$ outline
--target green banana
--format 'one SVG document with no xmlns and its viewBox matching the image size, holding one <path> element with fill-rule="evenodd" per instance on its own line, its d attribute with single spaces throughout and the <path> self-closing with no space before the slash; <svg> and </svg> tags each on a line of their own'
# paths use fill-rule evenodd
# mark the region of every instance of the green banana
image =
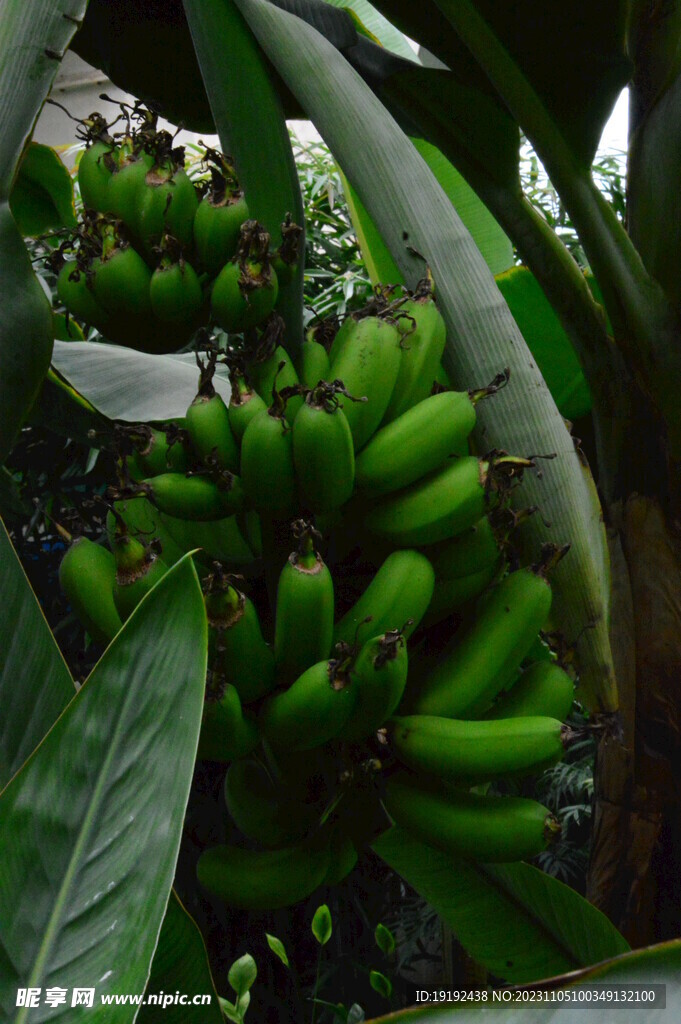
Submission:
<svg viewBox="0 0 681 1024">
<path fill-rule="evenodd" d="M 202 723 L 197 755 L 199 759 L 220 762 L 227 762 L 248 756 L 258 745 L 260 738 L 256 722 L 251 718 L 244 714 L 238 692 L 235 687 L 226 683 L 219 673 L 211 672 L 211 688 L 214 692 L 209 694 L 204 704 Z"/>
<path fill-rule="evenodd" d="M 517 861 L 533 857 L 547 848 L 560 834 L 560 824 L 547 808 L 533 800 L 519 797 L 484 796 L 460 791 L 440 791 L 417 784 L 405 774 L 397 774 L 388 781 L 385 802 L 386 809 L 396 823 L 426 843 L 445 852 L 488 863 Z"/>
<path fill-rule="evenodd" d="M 366 513 L 365 526 L 374 536 L 400 547 L 424 546 L 448 539 L 467 530 L 503 500 L 513 480 L 521 477 L 523 468 L 534 465 L 530 460 L 500 455 L 482 461 L 470 455 L 459 459 L 434 474 L 413 484 L 404 491 L 384 499 Z"/>
<path fill-rule="evenodd" d="M 329 383 L 321 380 L 309 393 L 293 424 L 292 437 L 294 463 L 303 505 L 312 512 L 322 514 L 330 512 L 344 504 L 352 496 L 355 476 L 355 459 L 352 434 L 338 396 L 345 393 L 339 382 Z"/>
<path fill-rule="evenodd" d="M 328 346 L 330 363 L 334 362 L 341 353 L 347 343 L 354 333 L 357 326 L 365 314 L 361 311 L 348 314 L 339 327 L 334 322 L 334 317 L 327 321 L 322 321 L 318 328 L 324 338 L 329 339 Z"/>
<path fill-rule="evenodd" d="M 256 561 L 255 557 L 240 529 L 237 516 L 233 515 L 220 519 L 203 522 L 196 520 L 185 520 L 162 514 L 161 521 L 177 546 L 184 553 L 198 548 L 202 550 L 208 559 L 222 562 L 234 567 L 247 567 Z"/>
<path fill-rule="evenodd" d="M 169 568 L 182 557 L 187 549 L 180 546 L 175 540 L 160 513 L 143 495 L 115 501 L 107 516 L 106 526 L 109 543 L 112 548 L 116 529 L 117 518 L 123 521 L 128 532 L 149 542 L 156 540 L 160 545 L 163 560 Z"/>
<path fill-rule="evenodd" d="M 277 518 L 287 519 L 294 515 L 298 505 L 297 486 L 293 456 L 292 432 L 285 418 L 286 401 L 280 392 L 275 392 L 275 399 L 271 408 L 261 411 L 252 419 L 243 435 L 241 453 L 241 472 L 245 491 L 256 510 Z"/>
<path fill-rule="evenodd" d="M 407 649 L 403 634 L 397 629 L 370 640 L 361 650 L 352 668 L 353 685 L 356 691 L 356 703 L 354 709 L 338 735 L 341 740 L 354 743 L 363 741 L 376 732 L 393 713 L 399 704 L 406 684 L 408 667 Z"/>
<path fill-rule="evenodd" d="M 420 714 L 392 719 L 389 736 L 392 748 L 397 758 L 414 772 L 437 776 L 450 781 L 473 779 L 477 782 L 490 781 L 504 776 L 537 773 L 561 760 L 565 748 L 566 732 L 560 721 L 544 716 L 516 717 L 491 721 L 466 721 Z"/>
<path fill-rule="evenodd" d="M 300 519 L 294 526 L 299 547 L 292 553 L 280 574 L 277 591 L 274 651 L 278 684 L 287 686 L 299 677 L 306 669 L 329 656 L 333 637 L 334 593 L 331 573 L 314 546 L 316 533 L 308 523 Z"/>
<path fill-rule="evenodd" d="M 444 619 L 464 608 L 481 595 L 502 572 L 505 564 L 500 556 L 498 563 L 487 567 L 478 572 L 474 572 L 467 576 L 455 578 L 451 580 L 441 580 L 436 577 L 432 599 L 427 612 L 423 620 L 423 625 L 427 628 L 440 622 Z"/>
<path fill-rule="evenodd" d="M 460 534 L 450 539 L 428 547 L 428 555 L 438 580 L 453 580 L 464 578 L 492 567 L 497 568 L 503 552 L 503 539 L 486 515 Z"/>
<path fill-rule="evenodd" d="M 428 397 L 379 430 L 357 457 L 356 484 L 358 491 L 372 498 L 397 491 L 413 483 L 442 466 L 453 452 L 457 451 L 473 429 L 476 419 L 474 406 L 468 394 L 449 391 Z"/>
<path fill-rule="evenodd" d="M 199 391 L 186 412 L 186 426 L 194 448 L 204 463 L 213 464 L 219 469 L 237 473 L 239 466 L 239 449 L 231 427 L 228 409 L 222 397 L 216 393 L 212 381 L 215 365 L 210 359 L 207 367 L 202 366 Z"/>
<path fill-rule="evenodd" d="M 360 451 L 376 431 L 387 409 L 398 375 L 402 354 L 400 346 L 401 335 L 394 323 L 374 316 L 369 316 L 359 321 L 346 339 L 337 356 L 331 360 L 329 375 L 332 379 L 341 381 L 350 394 L 359 398 L 365 398 L 366 402 L 354 402 L 344 408 L 353 438 L 355 451 Z"/>
<path fill-rule="evenodd" d="M 352 713 L 356 699 L 356 691 L 349 672 L 351 658 L 345 655 L 337 659 L 321 661 L 307 669 L 288 689 L 273 696 L 264 705 L 260 718 L 261 732 L 275 750 L 295 751 L 309 750 L 322 745 L 336 737 Z"/>
<path fill-rule="evenodd" d="M 283 322 L 280 317 L 275 317 L 269 330 L 265 330 L 252 359 L 246 365 L 249 377 L 258 394 L 268 406 L 275 401 L 275 390 L 279 392 L 286 388 L 295 389 L 300 383 L 296 369 L 288 353 L 280 341 L 283 336 Z M 291 394 L 286 410 L 286 418 L 289 423 L 293 422 L 302 404 L 303 398 L 298 394 Z"/>
<path fill-rule="evenodd" d="M 168 571 L 168 566 L 159 555 L 154 544 L 147 545 L 129 534 L 122 526 L 113 538 L 113 550 L 116 566 L 116 574 L 113 592 L 114 602 L 123 623 L 127 619 L 142 599 L 162 577 Z"/>
<path fill-rule="evenodd" d="M 510 683 L 548 615 L 551 607 L 551 588 L 544 574 L 546 565 L 516 570 L 498 583 L 479 606 L 474 620 L 463 633 L 458 633 L 444 652 L 439 652 L 436 666 L 406 694 L 405 709 L 420 714 L 456 718 L 477 717 L 487 709 L 496 695 Z"/>
<path fill-rule="evenodd" d="M 305 387 L 314 388 L 320 381 L 329 379 L 330 358 L 325 346 L 311 336 L 309 332 L 302 344 L 296 360 L 296 367 L 300 381 Z"/>
<path fill-rule="evenodd" d="M 355 604 L 335 626 L 332 643 L 363 644 L 372 636 L 403 628 L 405 638 L 409 637 L 418 626 L 432 599 L 435 577 L 430 561 L 420 552 L 412 550 L 395 551 L 387 557 L 363 594 Z"/>
<path fill-rule="evenodd" d="M 328 845 L 306 844 L 275 850 L 253 851 L 230 845 L 218 846 L 205 851 L 199 859 L 197 866 L 198 880 L 205 888 L 231 906 L 249 910 L 272 910 L 296 904 L 311 894 L 323 881 L 329 869 L 330 857 Z"/>
<path fill-rule="evenodd" d="M 242 704 L 247 704 L 262 697 L 274 687 L 275 680 L 273 652 L 263 638 L 257 611 L 249 598 L 231 585 L 232 578 L 216 569 L 204 582 L 206 611 L 210 630 L 209 634 L 211 654 L 219 665 L 221 677 L 236 689 Z"/>
<path fill-rule="evenodd" d="M 186 431 L 174 424 L 169 424 L 167 431 L 154 428 L 147 424 L 140 424 L 130 428 L 120 428 L 133 446 L 132 460 L 127 463 L 133 469 L 133 479 L 140 479 L 168 472 L 184 472 L 190 467 L 191 461 L 190 448 Z"/>
<path fill-rule="evenodd" d="M 403 336 L 402 357 L 396 383 L 384 419 L 384 423 L 390 423 L 421 402 L 430 394 L 444 349 L 446 338 L 446 329 L 444 321 L 433 299 L 432 281 L 426 279 L 418 287 L 413 297 L 399 307 L 398 327 Z"/>
<path fill-rule="evenodd" d="M 143 480 L 139 485 L 140 490 L 161 513 L 180 519 L 204 521 L 218 520 L 229 516 L 243 508 L 244 496 L 240 478 L 224 470 L 218 475 L 211 476 L 198 474 L 189 476 L 178 473 L 165 473 Z"/>
<path fill-rule="evenodd" d="M 273 782 L 265 767 L 258 760 L 242 759 L 232 763 L 227 771 L 224 790 L 227 807 L 233 821 L 242 833 L 266 848 L 282 848 L 301 841 L 314 823 L 314 812 L 302 803 L 294 800 L 284 787 Z"/>
<path fill-rule="evenodd" d="M 107 644 L 122 627 L 122 621 L 114 600 L 113 592 L 116 574 L 116 566 L 114 558 L 110 551 L 85 537 L 75 539 L 64 555 L 59 568 L 59 579 L 61 587 L 78 618 L 95 642 Z"/>
<path fill-rule="evenodd" d="M 349 836 L 345 835 L 340 829 L 335 828 L 329 849 L 330 859 L 329 867 L 322 883 L 324 886 L 331 887 L 338 885 L 343 879 L 349 875 L 356 865 L 358 860 L 358 852 Z"/>
<path fill-rule="evenodd" d="M 267 409 L 267 405 L 256 391 L 250 388 L 243 375 L 233 371 L 230 376 L 232 391 L 228 410 L 230 425 L 233 433 L 240 445 L 247 427 L 250 422 L 258 413 Z"/>
<path fill-rule="evenodd" d="M 568 717 L 574 700 L 574 684 L 569 675 L 556 664 L 546 661 L 533 664 L 524 671 L 508 692 L 503 693 L 485 715 L 485 719 L 510 719 L 532 715 L 545 715 L 562 722 Z"/>
</svg>

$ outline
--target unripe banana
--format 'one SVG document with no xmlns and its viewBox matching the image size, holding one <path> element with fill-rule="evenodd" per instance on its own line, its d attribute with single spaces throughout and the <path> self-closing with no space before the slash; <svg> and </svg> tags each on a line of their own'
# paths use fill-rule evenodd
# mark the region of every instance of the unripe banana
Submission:
<svg viewBox="0 0 681 1024">
<path fill-rule="evenodd" d="M 255 562 L 255 557 L 249 545 L 243 536 L 236 516 L 230 516 L 220 519 L 203 522 L 196 520 L 185 520 L 165 515 L 160 520 L 178 547 L 184 553 L 198 548 L 202 550 L 208 559 L 218 561 L 233 567 L 248 566 Z"/>
<path fill-rule="evenodd" d="M 273 517 L 285 519 L 294 516 L 298 504 L 297 487 L 293 456 L 292 434 L 284 415 L 284 404 L 277 399 L 272 407 L 257 414 L 249 424 L 242 439 L 241 460 L 241 471 L 245 491 L 252 505 L 259 511 Z"/>
<path fill-rule="evenodd" d="M 108 643 L 122 627 L 122 620 L 114 602 L 113 591 L 116 573 L 115 559 L 109 550 L 83 536 L 74 540 L 62 559 L 59 569 L 59 579 L 61 587 L 78 618 L 94 641 L 104 644 Z"/>
<path fill-rule="evenodd" d="M 336 828 L 333 834 L 329 850 L 330 860 L 329 867 L 322 884 L 328 887 L 337 886 L 343 879 L 349 875 L 356 865 L 358 860 L 358 853 L 351 839 L 341 829 Z"/>
<path fill-rule="evenodd" d="M 248 756 L 256 747 L 260 740 L 259 732 L 255 721 L 243 713 L 241 702 L 236 688 L 220 679 L 218 674 L 217 693 L 211 694 L 205 701 L 197 755 L 199 759 L 220 762 L 227 762 Z"/>
<path fill-rule="evenodd" d="M 328 568 L 314 547 L 314 532 L 307 522 L 300 521 L 296 524 L 299 548 L 291 554 L 280 575 L 277 590 L 274 650 L 278 685 L 287 686 L 299 677 L 306 669 L 329 656 L 333 635 L 334 601 L 333 581 Z"/>
<path fill-rule="evenodd" d="M 142 491 L 160 512 L 179 519 L 202 521 L 218 520 L 229 516 L 243 508 L 244 496 L 240 478 L 224 471 L 217 481 L 211 477 L 202 475 L 185 476 L 179 473 L 167 473 L 142 481 L 140 487 Z"/>
<path fill-rule="evenodd" d="M 455 578 L 451 580 L 440 580 L 436 578 L 432 599 L 427 612 L 423 620 L 423 625 L 427 628 L 440 622 L 447 617 L 464 608 L 481 595 L 503 570 L 504 563 L 501 556 L 497 563 L 467 576 Z"/>
<path fill-rule="evenodd" d="M 305 387 L 314 388 L 320 381 L 329 379 L 330 358 L 326 348 L 319 342 L 308 336 L 302 343 L 296 362 L 299 379 Z"/>
<path fill-rule="evenodd" d="M 294 462 L 303 505 L 312 512 L 325 514 L 341 506 L 352 497 L 355 475 L 355 460 L 352 434 L 343 409 L 338 400 L 339 388 L 321 380 L 308 395 L 294 422 L 292 436 Z"/>
<path fill-rule="evenodd" d="M 422 401 L 430 394 L 444 349 L 446 338 L 446 329 L 444 321 L 432 297 L 432 287 L 427 280 L 413 297 L 399 307 L 398 328 L 403 335 L 402 358 L 396 383 L 384 419 L 385 424 L 391 422 Z"/>
<path fill-rule="evenodd" d="M 454 790 L 440 791 L 419 785 L 405 774 L 397 774 L 389 780 L 384 804 L 395 822 L 429 845 L 448 853 L 487 863 L 515 861 L 532 858 L 547 848 L 560 834 L 560 825 L 548 809 L 535 801 L 519 797 L 484 796 Z"/>
<path fill-rule="evenodd" d="M 322 661 L 308 669 L 286 690 L 275 695 L 265 703 L 259 720 L 262 733 L 275 750 L 295 751 L 312 749 L 322 745 L 336 737 L 351 714 L 355 705 L 356 693 L 349 672 L 349 658 Z"/>
<path fill-rule="evenodd" d="M 355 451 L 360 451 L 373 435 L 380 423 L 388 406 L 398 375 L 402 355 L 400 347 L 401 336 L 396 326 L 387 320 L 371 316 L 360 320 L 349 335 L 336 358 L 332 358 L 329 377 L 342 381 L 349 394 L 367 401 L 348 403 L 344 408 L 353 438 Z"/>
<path fill-rule="evenodd" d="M 271 648 L 265 642 L 255 607 L 248 597 L 231 585 L 229 576 L 219 573 L 214 573 L 204 582 L 206 611 L 210 629 L 209 636 L 211 656 L 218 667 L 218 674 L 236 689 L 242 704 L 247 704 L 262 697 L 272 689 L 275 683 L 274 670 L 274 656 Z"/>
<path fill-rule="evenodd" d="M 430 545 L 448 539 L 465 531 L 499 504 L 508 489 L 509 478 L 520 477 L 523 468 L 532 464 L 529 460 L 500 456 L 487 461 L 468 456 L 459 459 L 432 475 L 413 484 L 403 492 L 384 499 L 366 513 L 365 526 L 372 534 L 399 547 Z"/>
<path fill-rule="evenodd" d="M 114 537 L 113 550 L 116 566 L 116 574 L 113 592 L 114 603 L 124 623 L 142 599 L 165 574 L 169 568 L 152 546 L 148 546 L 125 532 L 121 532 Z"/>
<path fill-rule="evenodd" d="M 493 721 L 467 721 L 423 715 L 394 718 L 390 731 L 391 746 L 398 759 L 412 771 L 436 776 L 451 781 L 473 779 L 478 783 L 512 775 L 537 773 L 561 760 L 565 748 L 566 732 L 560 721 L 545 716 L 517 717 Z"/>
<path fill-rule="evenodd" d="M 257 360 L 248 363 L 247 370 L 257 392 L 268 407 L 275 399 L 275 388 L 279 393 L 285 388 L 294 387 L 300 383 L 295 367 L 290 357 L 284 347 L 278 344 L 267 358 L 261 361 Z M 293 395 L 287 403 L 285 417 L 292 424 L 302 404 L 302 396 Z"/>
<path fill-rule="evenodd" d="M 511 573 L 491 590 L 479 608 L 474 621 L 439 655 L 437 665 L 406 694 L 405 709 L 419 714 L 458 718 L 477 717 L 487 709 L 496 695 L 513 679 L 528 649 L 548 616 L 551 605 L 551 588 L 541 569 L 524 568 Z"/>
<path fill-rule="evenodd" d="M 301 802 L 293 800 L 283 786 L 275 784 L 262 764 L 256 760 L 242 759 L 232 763 L 227 771 L 224 790 L 227 807 L 234 822 L 242 833 L 266 848 L 282 848 L 301 841 L 314 822 L 314 813 Z"/>
<path fill-rule="evenodd" d="M 430 396 L 406 411 L 376 433 L 358 456 L 356 467 L 356 484 L 358 491 L 373 498 L 402 489 L 441 467 L 453 453 L 457 451 L 473 429 L 476 419 L 474 406 L 468 394 L 451 391 Z"/>
<path fill-rule="evenodd" d="M 109 542 L 112 547 L 116 530 L 117 516 L 124 523 L 129 533 L 142 539 L 148 543 L 156 540 L 160 543 L 163 560 L 169 568 L 180 559 L 188 549 L 181 547 L 174 539 L 157 509 L 142 494 L 114 502 L 112 509 L 107 515 L 106 526 Z"/>
<path fill-rule="evenodd" d="M 159 430 L 146 424 L 142 424 L 126 431 L 134 447 L 133 468 L 137 468 L 142 478 L 153 476 L 170 471 L 177 472 L 185 472 L 189 467 L 191 459 L 187 436 L 183 429 L 172 424 L 168 426 L 168 431 Z"/>
<path fill-rule="evenodd" d="M 363 644 L 371 637 L 397 629 L 403 629 L 405 638 L 409 637 L 418 626 L 432 599 L 435 576 L 429 560 L 421 553 L 413 550 L 395 551 L 388 556 L 361 597 L 334 628 L 333 643 Z"/>
<path fill-rule="evenodd" d="M 502 540 L 490 521 L 489 517 L 485 516 L 459 535 L 450 539 L 428 547 L 428 555 L 438 580 L 452 580 L 464 578 L 492 567 L 498 566 L 503 548 Z"/>
<path fill-rule="evenodd" d="M 250 422 L 258 413 L 267 409 L 267 405 L 257 392 L 251 389 L 242 375 L 234 373 L 231 375 L 232 391 L 228 410 L 230 425 L 233 433 L 240 445 L 247 427 Z"/>
<path fill-rule="evenodd" d="M 338 358 L 345 345 L 353 335 L 362 318 L 362 314 L 351 313 L 342 322 L 334 334 L 327 327 L 325 332 L 327 336 L 331 337 L 331 342 L 329 346 L 329 357 L 331 365 Z M 329 326 L 333 324 L 333 320 L 325 322 Z"/>
<path fill-rule="evenodd" d="M 556 664 L 545 661 L 532 665 L 524 671 L 508 692 L 502 694 L 485 716 L 488 719 L 511 719 L 528 715 L 545 715 L 561 721 L 565 720 L 570 712 L 574 698 L 574 686 L 571 677 Z"/>
<path fill-rule="evenodd" d="M 407 649 L 404 637 L 397 629 L 370 640 L 361 650 L 352 668 L 353 684 L 356 690 L 356 702 L 354 710 L 338 735 L 340 739 L 353 743 L 361 742 L 375 733 L 392 714 L 399 704 L 406 684 L 408 667 Z"/>
<path fill-rule="evenodd" d="M 330 858 L 328 845 L 306 844 L 278 850 L 256 851 L 225 845 L 206 850 L 198 860 L 197 873 L 200 884 L 231 906 L 249 910 L 271 910 L 293 905 L 306 898 L 322 883 L 329 868 Z"/>
<path fill-rule="evenodd" d="M 216 464 L 219 469 L 237 472 L 239 467 L 239 453 L 236 440 L 232 432 L 228 410 L 223 399 L 211 386 L 198 393 L 187 411 L 186 418 L 187 429 L 196 452 L 205 464 Z"/>
</svg>

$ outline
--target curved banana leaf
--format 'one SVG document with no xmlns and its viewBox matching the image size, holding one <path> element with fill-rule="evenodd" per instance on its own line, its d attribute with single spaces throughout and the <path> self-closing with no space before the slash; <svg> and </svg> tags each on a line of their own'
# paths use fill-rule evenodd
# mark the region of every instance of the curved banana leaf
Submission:
<svg viewBox="0 0 681 1024">
<path fill-rule="evenodd" d="M 108 418 L 132 422 L 155 422 L 184 417 L 187 409 L 196 394 L 198 383 L 198 372 L 193 354 L 164 356 L 150 355 L 119 346 L 95 343 L 63 342 L 56 341 L 54 347 L 52 363 L 61 376 L 102 415 Z M 216 375 L 214 382 L 216 391 L 228 402 L 232 391 L 225 376 Z"/>
<path fill-rule="evenodd" d="M 184 7 L 223 152 L 231 154 L 249 207 L 249 214 L 265 226 L 276 244 L 281 240 L 281 226 L 288 215 L 303 229 L 305 224 L 302 200 L 293 153 L 282 106 L 261 50 L 233 0 L 184 0 Z M 293 280 L 280 287 L 277 308 L 286 323 L 288 345 L 293 352 L 303 340 L 303 292 L 304 258 L 298 261 Z M 301 254 L 304 253 L 304 240 L 301 236 Z"/>
<path fill-rule="evenodd" d="M 422 274 L 424 258 L 432 270 L 448 332 L 446 367 L 455 385 L 468 388 L 489 380 L 506 365 L 511 368 L 512 384 L 492 400 L 478 406 L 479 438 L 482 448 L 500 447 L 522 454 L 555 453 L 556 459 L 542 464 L 542 479 L 528 475 L 522 489 L 522 501 L 540 506 L 543 517 L 532 517 L 525 526 L 526 550 L 535 557 L 542 542 L 571 543 L 571 551 L 555 572 L 557 616 L 572 641 L 589 624 L 579 641 L 584 698 L 608 710 L 617 705 L 608 631 L 608 563 L 602 540 L 600 516 L 595 514 L 571 438 L 509 310 L 481 256 L 447 198 L 420 155 L 358 75 L 329 43 L 301 20 L 261 0 L 237 0 L 267 54 L 313 120 L 358 193 L 408 284 L 413 285 Z"/>
<path fill-rule="evenodd" d="M 32 142 L 25 151 L 9 199 L 10 209 L 22 235 L 36 237 L 51 229 L 76 227 L 76 218 L 74 200 L 73 181 L 67 169 L 54 149 L 44 145 Z"/>
<path fill-rule="evenodd" d="M 0 591 L 3 595 L 0 604 L 0 791 L 6 785 L 36 747 L 75 694 L 74 682 L 45 619 L 4 526 L 0 520 Z"/>
<path fill-rule="evenodd" d="M 485 1002 L 452 1004 L 411 1009 L 376 1019 L 370 1024 L 388 1024 L 392 1021 L 407 1024 L 426 1021 L 430 1024 L 451 1024 L 462 1017 L 467 1021 L 489 1021 L 493 1024 L 515 1024 L 523 1011 L 537 1024 L 556 1022 L 568 1024 L 588 1024 L 600 1013 L 603 1020 L 606 1004 L 613 1009 L 609 1020 L 626 1020 L 626 1024 L 665 1024 L 681 1005 L 681 940 L 674 940 L 629 952 L 587 969 L 562 976 L 547 979 L 528 987 L 535 992 L 540 989 L 547 992 L 547 1002 L 523 996 L 523 988 L 505 993 L 506 998 L 494 1003 L 491 993 Z M 631 991 L 631 986 L 664 986 L 664 1004 L 653 1007 L 647 1002 L 633 1000 L 629 1003 L 597 1003 L 585 995 L 582 1004 L 563 1005 L 560 996 L 561 989 L 593 989 L 593 985 L 606 985 L 622 992 Z M 558 992 L 557 996 L 551 997 L 551 992 Z"/>
<path fill-rule="evenodd" d="M 469 954 L 497 977 L 509 983 L 520 984 L 583 967 L 624 952 L 630 948 L 609 919 L 568 886 L 524 863 L 485 865 L 452 857 L 425 845 L 405 830 L 395 827 L 373 843 L 374 851 L 424 897 L 448 924 Z"/>
<path fill-rule="evenodd" d="M 180 992 L 190 998 L 203 995 L 211 996 L 210 1005 L 144 1005 L 136 1018 L 136 1024 L 223 1024 L 224 1020 L 208 962 L 206 949 L 201 933 L 173 890 L 169 900 L 155 953 L 147 988 L 146 995 Z"/>
<path fill-rule="evenodd" d="M 629 4 L 624 0 L 598 5 L 584 0 L 569 4 L 544 4 L 539 10 L 534 0 L 520 0 L 511 4 L 500 4 L 494 0 L 473 0 L 470 5 L 490 26 L 541 99 L 562 135 L 584 166 L 590 166 L 605 123 L 619 94 L 630 78 L 633 69 L 624 49 Z M 376 6 L 408 36 L 424 45 L 474 88 L 490 92 L 489 84 L 482 85 L 480 69 L 447 20 L 448 5 L 460 0 L 426 0 L 425 4 L 414 5 L 407 0 L 377 0 Z"/>
<path fill-rule="evenodd" d="M 496 277 L 497 284 L 509 307 L 530 349 L 562 415 L 571 421 L 585 415 L 591 410 L 591 397 L 589 388 L 572 345 L 555 312 L 542 291 L 536 279 L 527 267 L 515 267 Z"/>
<path fill-rule="evenodd" d="M 4 1019 L 23 1024 L 30 1010 L 16 1007 L 17 987 L 96 987 L 100 993 L 143 993 L 171 887 L 200 728 L 207 654 L 206 624 L 202 596 L 190 555 L 167 573 L 152 591 L 145 597 L 54 726 L 0 796 L 0 919 L 0 1004 Z M 130 1006 L 111 1009 L 106 1019 L 123 1022 L 134 1018 Z M 80 1019 L 79 1007 L 59 1014 L 67 1024 Z"/>
<path fill-rule="evenodd" d="M 20 233 L 8 206 L 8 202 L 23 150 L 27 143 L 35 121 L 59 66 L 59 54 L 66 48 L 87 5 L 87 0 L 44 0 L 28 5 L 21 0 L 6 0 L 0 20 L 0 113 L 0 227 L 0 440 L 0 463 L 4 462 L 48 368 L 53 338 L 49 303 L 34 273 Z"/>
</svg>

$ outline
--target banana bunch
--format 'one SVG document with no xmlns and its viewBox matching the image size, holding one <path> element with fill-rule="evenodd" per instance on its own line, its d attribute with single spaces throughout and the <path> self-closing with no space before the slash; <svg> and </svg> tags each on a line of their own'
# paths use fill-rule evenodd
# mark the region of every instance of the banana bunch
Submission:
<svg viewBox="0 0 681 1024">
<path fill-rule="evenodd" d="M 213 348 L 201 359 L 198 392 L 180 423 L 120 426 L 117 437 L 119 476 L 107 522 L 109 547 L 75 541 L 62 562 L 62 586 L 94 639 L 108 639 L 164 571 L 185 552 L 197 549 L 209 630 L 209 665 L 199 757 L 228 765 L 224 795 L 231 820 L 249 848 L 233 842 L 205 852 L 197 865 L 201 883 L 232 905 L 264 910 L 294 904 L 322 884 L 335 884 L 354 868 L 359 852 L 393 822 L 446 852 L 481 861 L 511 861 L 535 856 L 556 836 L 559 826 L 547 809 L 534 800 L 489 795 L 487 788 L 494 780 L 535 775 L 560 759 L 571 732 L 562 724 L 573 703 L 573 682 L 542 638 L 551 621 L 550 568 L 565 550 L 547 549 L 540 564 L 522 568 L 513 555 L 513 530 L 534 508 L 511 513 L 508 499 L 533 461 L 498 451 L 479 457 L 468 450 L 478 401 L 492 396 L 508 379 L 503 374 L 484 389 L 459 393 L 432 383 L 440 374 L 444 327 L 428 278 L 413 294 L 382 290 L 368 309 L 348 317 L 337 331 L 323 323 L 311 329 L 295 361 L 287 351 L 281 319 L 273 313 L 224 351 Z M 233 393 L 227 405 L 213 385 L 221 361 L 228 364 Z"/>
<path fill-rule="evenodd" d="M 230 161 L 215 149 L 205 148 L 202 161 L 203 177 L 195 181 L 186 173 L 184 148 L 175 146 L 173 136 L 157 127 L 157 114 L 136 103 L 132 108 L 123 102 L 119 117 L 109 125 L 99 112 L 80 122 L 78 133 L 87 144 L 78 167 L 78 182 L 85 209 L 78 230 L 50 258 L 50 265 L 57 274 L 57 295 L 70 314 L 99 330 L 110 341 L 152 353 L 173 352 L 186 345 L 194 333 L 212 319 L 227 331 L 242 331 L 259 325 L 274 308 L 280 283 L 291 279 L 298 256 L 299 228 L 288 220 L 282 227 L 282 245 L 270 254 L 270 236 L 252 219 Z M 110 132 L 119 119 L 125 123 L 122 132 Z"/>
</svg>

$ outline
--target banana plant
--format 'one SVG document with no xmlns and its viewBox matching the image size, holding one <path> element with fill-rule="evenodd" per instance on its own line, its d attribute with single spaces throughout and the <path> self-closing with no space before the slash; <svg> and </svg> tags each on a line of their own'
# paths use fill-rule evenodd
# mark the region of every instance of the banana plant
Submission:
<svg viewBox="0 0 681 1024">
<path fill-rule="evenodd" d="M 252 174 L 250 188 L 255 196 L 270 172 L 277 182 L 274 205 L 288 213 L 296 198 L 282 128 L 284 115 L 309 116 L 327 141 L 392 260 L 409 284 L 421 273 L 423 256 L 432 268 L 449 331 L 448 368 L 456 385 L 469 386 L 510 364 L 514 386 L 480 417 L 486 443 L 557 456 L 530 487 L 544 515 L 525 526 L 525 550 L 533 553 L 546 538 L 573 544 L 558 577 L 559 623 L 573 644 L 584 699 L 596 712 L 603 736 L 599 752 L 590 895 L 635 944 L 679 932 L 681 918 L 662 908 L 678 905 L 664 862 L 681 862 L 681 841 L 670 797 L 679 781 L 679 700 L 675 685 L 680 660 L 679 466 L 681 441 L 678 271 L 681 217 L 675 191 L 678 169 L 679 70 L 680 7 L 673 2 L 662 16 L 653 0 L 551 7 L 538 18 L 531 0 L 503 6 L 488 0 L 428 0 L 417 9 L 403 0 L 378 0 L 381 17 L 434 55 L 427 66 L 357 30 L 357 17 L 321 0 L 213 0 L 199 4 L 173 0 L 150 22 L 135 1 L 92 0 L 74 47 L 124 87 L 161 106 L 177 120 L 204 130 L 213 124 Z M 573 345 L 590 392 L 596 441 L 593 477 L 565 425 L 503 296 L 448 198 L 410 138 L 425 140 L 457 168 L 516 246 Z M 7 220 L 5 252 L 13 275 L 21 273 L 22 299 L 1 340 L 16 375 L 17 353 L 11 333 L 21 314 L 29 327 L 36 374 L 18 385 L 19 405 L 7 407 L 6 451 L 45 371 L 52 336 L 13 223 Z M 630 84 L 633 145 L 629 155 L 629 207 L 626 227 L 615 218 L 594 183 L 591 167 L 600 133 L 619 91 Z M 561 241 L 525 200 L 517 173 L 520 128 L 539 154 L 577 230 L 596 279 L 593 291 Z M 258 109 L 278 142 L 276 168 L 254 166 L 252 137 Z M 7 198 L 27 129 L 23 122 L 0 173 L 0 199 Z M 29 91 L 36 113 L 49 83 L 46 72 L 40 92 Z M 176 46 L 177 66 L 152 57 Z M 0 37 L 3 47 L 21 23 L 14 21 Z"/>
</svg>

